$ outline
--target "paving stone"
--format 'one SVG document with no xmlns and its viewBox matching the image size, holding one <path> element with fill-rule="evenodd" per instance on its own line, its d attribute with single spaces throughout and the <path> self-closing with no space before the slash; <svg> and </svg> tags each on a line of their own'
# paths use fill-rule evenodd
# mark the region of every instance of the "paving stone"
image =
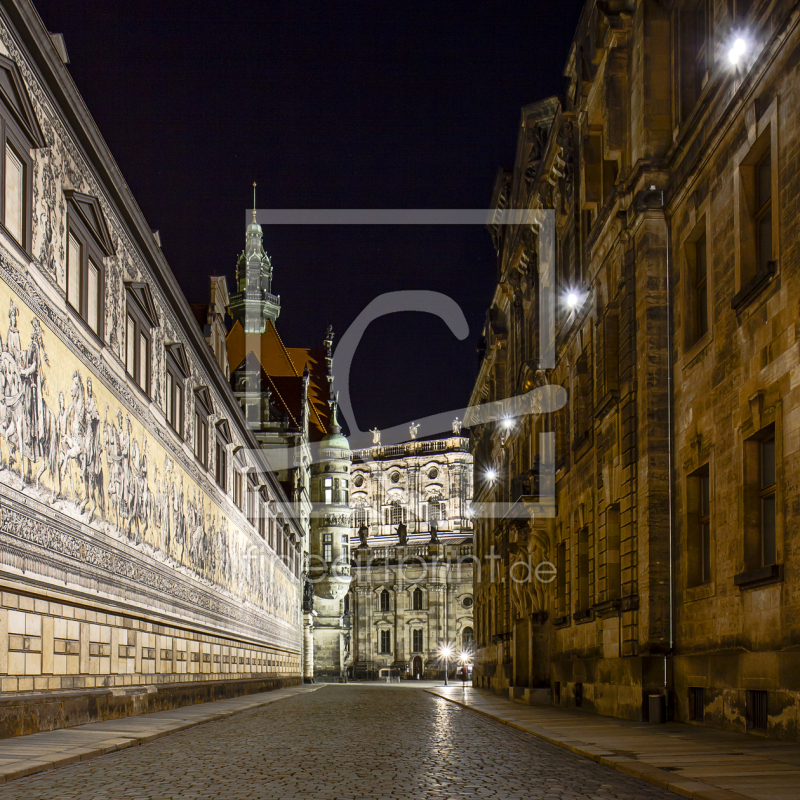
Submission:
<svg viewBox="0 0 800 800">
<path fill-rule="evenodd" d="M 0 785 L 0 800 L 128 800 L 243 799 L 385 800 L 456 800 L 461 797 L 510 800 L 672 800 L 672 793 L 579 756 L 418 689 L 399 692 L 387 687 L 332 685 L 159 738 L 151 742 Z"/>
</svg>

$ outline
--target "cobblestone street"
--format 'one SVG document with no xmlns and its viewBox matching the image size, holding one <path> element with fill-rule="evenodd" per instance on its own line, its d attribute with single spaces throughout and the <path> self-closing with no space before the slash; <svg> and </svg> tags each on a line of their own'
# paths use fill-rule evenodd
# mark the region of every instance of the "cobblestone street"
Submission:
<svg viewBox="0 0 800 800">
<path fill-rule="evenodd" d="M 673 794 L 577 756 L 413 687 L 330 686 L 174 734 L 153 742 L 11 782 L 0 787 L 0 800 L 155 798 L 226 798 L 312 798 L 319 800 L 402 798 L 632 798 L 675 798 Z"/>
</svg>

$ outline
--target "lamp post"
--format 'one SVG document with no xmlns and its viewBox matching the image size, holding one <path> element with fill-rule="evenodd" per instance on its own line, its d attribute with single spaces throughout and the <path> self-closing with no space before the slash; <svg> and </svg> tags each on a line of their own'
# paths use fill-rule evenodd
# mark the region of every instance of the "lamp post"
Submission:
<svg viewBox="0 0 800 800">
<path fill-rule="evenodd" d="M 452 647 L 448 644 L 443 644 L 440 649 L 440 655 L 444 662 L 445 666 L 445 670 L 444 685 L 447 686 L 449 685 L 448 680 L 448 675 L 449 659 L 452 654 Z"/>
</svg>

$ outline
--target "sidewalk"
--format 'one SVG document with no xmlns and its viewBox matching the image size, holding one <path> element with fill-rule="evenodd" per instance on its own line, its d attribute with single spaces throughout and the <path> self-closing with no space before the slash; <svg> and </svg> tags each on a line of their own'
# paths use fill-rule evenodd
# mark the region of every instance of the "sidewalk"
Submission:
<svg viewBox="0 0 800 800">
<path fill-rule="evenodd" d="M 88 724 L 0 740 L 0 783 L 144 743 L 207 722 L 220 719 L 302 693 L 316 690 L 320 685 L 303 685 L 234 698 L 120 719 Z"/>
<path fill-rule="evenodd" d="M 528 732 L 583 756 L 695 800 L 797 800 L 800 796 L 800 745 L 737 733 L 678 723 L 658 725 L 634 722 L 552 707 L 523 706 L 483 690 L 452 686 L 426 690 L 523 731 Z"/>
</svg>

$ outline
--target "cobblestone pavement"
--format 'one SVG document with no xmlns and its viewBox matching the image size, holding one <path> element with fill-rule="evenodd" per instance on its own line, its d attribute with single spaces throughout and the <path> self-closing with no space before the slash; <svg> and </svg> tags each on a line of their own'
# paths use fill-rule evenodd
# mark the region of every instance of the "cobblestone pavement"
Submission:
<svg viewBox="0 0 800 800">
<path fill-rule="evenodd" d="M 674 799 L 676 795 L 570 753 L 420 690 L 398 691 L 388 686 L 330 686 L 161 738 L 156 741 L 0 785 L 0 800 L 35 800 L 163 798 L 209 798 L 231 800 L 258 798 L 332 800 L 364 800 L 432 798 L 587 798 Z"/>
</svg>

